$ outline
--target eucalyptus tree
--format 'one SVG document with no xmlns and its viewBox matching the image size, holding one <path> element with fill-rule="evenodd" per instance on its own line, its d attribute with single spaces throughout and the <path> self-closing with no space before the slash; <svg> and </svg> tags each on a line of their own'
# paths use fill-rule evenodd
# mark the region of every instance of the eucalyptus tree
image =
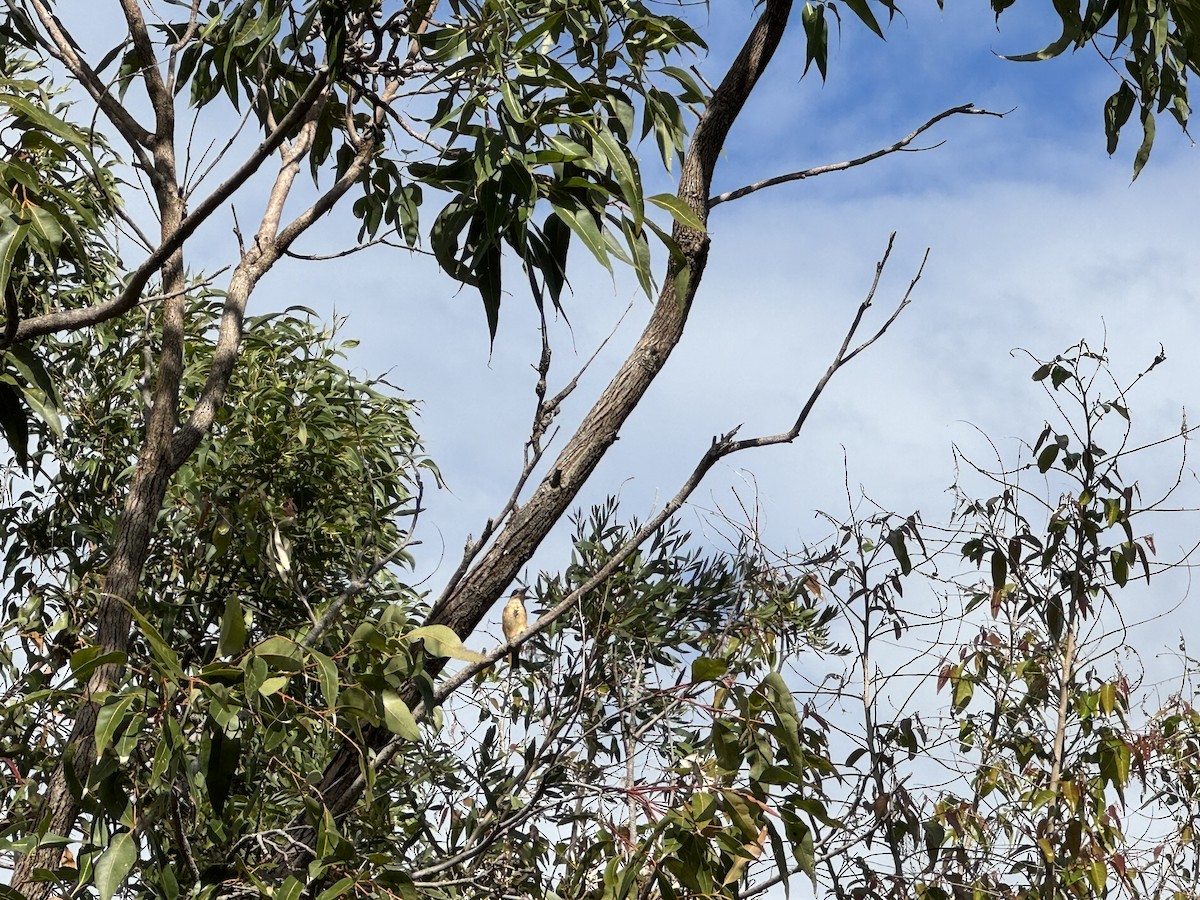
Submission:
<svg viewBox="0 0 1200 900">
<path fill-rule="evenodd" d="M 710 89 L 683 66 L 704 41 L 670 6 L 632 2 L 285 0 L 116 4 L 125 35 L 103 55 L 83 50 L 82 33 L 94 11 L 41 0 L 6 0 L 4 24 L 5 191 L 0 200 L 0 285 L 6 302 L 0 424 L 33 489 L 15 482 L 10 514 L 31 539 L 10 544 L 9 574 L 27 644 L 13 661 L 46 658 L 18 679 L 23 710 L 44 702 L 55 726 L 18 732 L 45 752 L 25 788 L 14 887 L 33 899 L 51 893 L 63 843 L 85 835 L 77 880 L 97 883 L 105 900 L 136 870 L 135 891 L 282 892 L 410 889 L 411 879 L 393 853 L 398 833 L 444 851 L 436 873 L 501 849 L 520 820 L 488 809 L 443 833 L 430 828 L 431 793 L 400 794 L 394 771 L 452 695 L 505 652 L 480 657 L 461 646 L 569 507 L 680 340 L 704 273 L 713 207 L 807 173 L 788 173 L 714 197 L 711 180 L 733 124 L 790 26 L 804 30 L 808 60 L 825 72 L 830 4 L 765 0 L 735 59 Z M 642 337 L 553 460 L 547 458 L 549 428 L 564 399 L 543 388 L 512 500 L 487 523 L 433 603 L 411 595 L 388 566 L 409 552 L 409 532 L 388 518 L 415 515 L 420 452 L 398 398 L 329 369 L 327 340 L 294 320 L 248 321 L 250 295 L 324 215 L 343 203 L 361 220 L 355 242 L 427 243 L 443 270 L 478 293 L 493 338 L 502 302 L 503 255 L 519 260 L 539 307 L 564 305 L 568 246 L 582 245 L 604 265 L 623 258 L 657 302 Z M 1057 7 L 1064 34 L 1039 57 L 1114 37 L 1128 73 L 1106 108 L 1110 148 L 1135 107 L 1141 110 L 1144 164 L 1159 109 L 1186 123 L 1188 60 L 1197 59 L 1187 3 L 1115 4 Z M 854 344 L 874 288 L 809 401 L 777 436 L 719 436 L 661 513 L 614 544 L 582 530 L 580 548 L 609 547 L 602 563 L 573 582 L 547 583 L 548 609 L 517 642 L 540 639 L 630 569 L 719 458 L 796 437 L 829 378 L 888 328 Z M 759 748 L 748 775 L 802 801 L 801 758 L 819 758 L 819 737 L 802 738 L 786 687 L 773 675 L 721 696 L 738 710 L 735 745 Z M 693 851 L 725 874 L 688 890 L 734 889 L 770 839 L 781 868 L 787 857 L 761 798 L 748 788 L 724 797 L 721 815 L 740 824 L 733 846 L 710 841 L 712 805 L 687 813 Z M 706 596 L 695 622 L 741 597 L 781 591 L 780 615 L 811 642 L 823 640 L 810 589 L 775 583 L 735 553 L 731 574 L 707 575 L 686 590 Z M 627 862 L 577 890 L 669 891 L 695 869 L 659 870 L 647 854 L 669 831 L 662 818 L 644 842 L 631 820 Z M 646 196 L 635 146 L 650 137 L 679 174 L 675 194 Z M 239 247 L 226 266 L 203 272 L 193 266 L 195 240 L 232 227 Z M 697 562 L 677 547 L 652 567 L 635 596 L 675 583 Z M 220 446 L 276 449 L 280 471 L 242 470 Z M 799 866 L 811 870 L 811 826 L 789 820 L 785 833 Z M 244 118 L 204 151 L 191 138 L 232 111 Z M 37 59 L 50 59 L 84 115 L 51 89 Z M 424 783 L 451 792 L 458 778 L 452 753 Z M 983 112 L 962 106 L 942 113 L 882 153 L 900 149 L 946 116 Z M 320 473 L 346 488 L 343 506 L 313 488 Z M 846 4 L 873 31 L 883 31 L 869 2 Z M 700 685 L 726 676 L 723 662 L 695 672 Z M 771 649 L 726 635 L 762 664 Z M 652 271 L 651 241 L 666 247 L 664 272 Z M 732 754 L 721 778 L 735 780 L 746 758 Z M 306 169 L 317 186 L 303 201 L 296 183 Z M 361 428 L 385 408 L 396 424 Z M 302 751 L 319 761 L 319 772 L 297 766 Z M 320 421 L 295 411 L 314 397 Z M 578 864 L 568 852 L 544 872 Z M 468 663 L 442 678 L 446 658 Z M 627 651 L 655 655 L 631 636 Z M 253 589 L 265 571 L 279 582 Z M 190 559 L 177 548 L 198 537 Z M 149 783 L 132 773 L 149 762 Z"/>
</svg>

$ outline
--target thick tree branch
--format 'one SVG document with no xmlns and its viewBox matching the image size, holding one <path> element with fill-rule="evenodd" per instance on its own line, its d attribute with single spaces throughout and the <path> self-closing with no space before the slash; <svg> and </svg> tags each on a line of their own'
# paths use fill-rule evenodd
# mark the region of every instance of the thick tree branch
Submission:
<svg viewBox="0 0 1200 900">
<path fill-rule="evenodd" d="M 186 298 L 183 291 L 185 279 L 182 241 L 161 259 L 158 266 L 164 293 L 172 296 L 162 306 L 162 336 L 154 389 L 143 440 L 114 537 L 113 548 L 96 614 L 96 644 L 104 655 L 124 654 L 128 650 L 132 627 L 132 609 L 170 475 L 170 444 L 176 425 L 184 362 Z M 98 666 L 90 676 L 60 762 L 48 782 L 47 799 L 49 834 L 69 836 L 79 815 L 79 803 L 71 787 L 72 781 L 85 785 L 95 759 L 95 729 L 99 710 L 98 697 L 114 688 L 124 673 L 124 663 L 113 662 Z M 152 141 L 153 165 L 149 171 L 159 217 L 161 246 L 167 246 L 184 219 L 184 204 L 177 182 L 173 98 L 166 94 L 151 58 L 147 76 L 156 117 L 156 132 Z M 23 857 L 14 873 L 13 883 L 31 900 L 43 900 L 50 895 L 54 883 L 34 880 L 36 869 L 52 868 L 56 847 L 41 847 Z M 139 10 L 125 2 L 129 31 L 136 48 L 151 47 Z"/>
<path fill-rule="evenodd" d="M 761 190 L 781 184 L 860 166 L 890 154 L 906 150 L 910 153 L 932 148 L 915 148 L 908 150 L 908 146 L 918 137 L 941 121 L 953 115 L 985 115 L 1003 118 L 1008 113 L 998 113 L 975 107 L 971 102 L 939 113 L 902 139 L 890 145 L 854 159 L 812 168 L 769 178 L 710 198 L 709 207 L 735 200 Z"/>
<path fill-rule="evenodd" d="M 155 55 L 154 46 L 149 34 L 138 0 L 121 0 L 121 6 L 127 22 L 128 31 L 135 50 L 140 58 L 142 79 L 155 114 L 156 126 L 151 148 L 156 151 L 155 170 L 150 173 L 152 178 L 166 179 L 170 175 L 159 167 L 159 149 L 173 148 L 175 115 L 174 110 L 174 98 L 164 82 Z M 172 187 L 176 187 L 172 176 Z"/>
<path fill-rule="evenodd" d="M 471 633 L 566 511 L 656 377 L 680 339 L 707 260 L 709 235 L 677 223 L 672 233 L 679 252 L 670 265 L 655 310 L 636 345 L 524 506 L 520 507 L 456 588 L 433 608 L 426 622 L 447 625 L 462 637 Z M 766 0 L 760 17 L 700 118 L 682 167 L 678 195 L 703 223 L 707 220 L 712 174 L 730 129 L 772 57 L 787 26 L 792 0 Z M 360 748 L 347 742 L 331 760 L 317 789 L 333 816 L 343 816 L 354 807 L 361 793 Z M 279 858 L 274 873 L 280 877 L 303 870 L 307 859 L 301 850 Z M 370 729 L 365 737 L 369 746 L 382 749 L 392 737 L 382 729 Z M 312 844 L 310 826 L 298 821 L 292 829 L 299 842 Z M 405 700 L 413 705 L 418 698 L 415 689 Z"/>
</svg>

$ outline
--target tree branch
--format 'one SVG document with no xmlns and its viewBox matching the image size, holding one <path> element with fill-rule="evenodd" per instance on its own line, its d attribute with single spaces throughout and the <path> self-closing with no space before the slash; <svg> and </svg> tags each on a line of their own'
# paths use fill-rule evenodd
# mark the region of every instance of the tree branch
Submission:
<svg viewBox="0 0 1200 900">
<path fill-rule="evenodd" d="M 766 179 L 710 198 L 709 203 L 710 208 L 724 202 L 732 201 L 772 186 L 857 167 L 893 153 L 906 150 L 915 139 L 941 121 L 954 115 L 984 115 L 1002 118 L 1008 113 L 998 113 L 975 107 L 971 102 L 939 113 L 905 137 L 891 145 L 853 159 L 799 171 Z M 913 148 L 910 152 L 919 152 L 930 148 Z"/>
<path fill-rule="evenodd" d="M 112 96 L 107 87 L 76 50 L 77 46 L 42 0 L 28 0 L 51 41 L 42 44 L 60 62 L 83 87 L 121 135 L 138 158 L 139 166 L 146 171 L 152 171 L 151 159 L 145 153 L 150 148 L 154 135 L 140 124 L 117 99 Z"/>
<path fill-rule="evenodd" d="M 515 511 L 493 543 L 453 591 L 436 605 L 427 618 L 427 624 L 445 624 L 461 636 L 470 634 L 529 559 L 572 502 L 609 447 L 617 440 L 620 428 L 640 402 L 682 336 L 688 314 L 707 261 L 709 239 L 707 233 L 676 223 L 672 234 L 679 251 L 670 264 L 655 309 L 640 339 L 524 506 Z M 712 174 L 730 129 L 777 48 L 789 21 L 792 0 L 766 0 L 759 18 L 699 120 L 681 170 L 678 195 L 703 223 L 707 220 Z M 316 789 L 334 816 L 343 816 L 355 806 L 362 789 L 359 747 L 347 743 L 334 755 Z M 302 852 L 285 853 L 277 862 L 275 875 L 301 871 L 306 863 Z M 366 744 L 377 749 L 387 746 L 392 736 L 378 727 L 365 733 Z M 312 832 L 302 821 L 295 828 L 302 840 Z M 412 706 L 419 699 L 415 686 L 404 699 Z"/>
</svg>

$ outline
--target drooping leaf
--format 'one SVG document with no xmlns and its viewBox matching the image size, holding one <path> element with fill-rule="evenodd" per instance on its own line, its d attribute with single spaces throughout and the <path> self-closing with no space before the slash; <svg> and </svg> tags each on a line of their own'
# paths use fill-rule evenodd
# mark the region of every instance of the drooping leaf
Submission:
<svg viewBox="0 0 1200 900">
<path fill-rule="evenodd" d="M 663 193 L 654 195 L 646 198 L 647 201 L 670 212 L 675 220 L 686 227 L 702 232 L 706 232 L 706 227 L 689 205 L 676 195 Z"/>
<path fill-rule="evenodd" d="M 29 429 L 26 408 L 17 389 L 12 385 L 4 381 L 0 381 L 0 427 L 17 463 L 23 470 L 27 469 L 29 457 L 28 449 L 29 439 Z"/>
<path fill-rule="evenodd" d="M 398 693 L 388 687 L 383 692 L 381 698 L 385 726 L 393 733 L 410 741 L 420 741 L 420 731 L 410 710 Z"/>
<path fill-rule="evenodd" d="M 465 647 L 456 633 L 445 625 L 434 624 L 417 628 L 407 633 L 404 638 L 408 641 L 423 640 L 427 652 L 436 657 L 450 658 L 470 662 L 482 662 L 486 657 Z"/>
<path fill-rule="evenodd" d="M 131 834 L 127 831 L 122 831 L 112 837 L 108 845 L 96 861 L 95 868 L 95 883 L 100 900 L 111 900 L 124 883 L 137 858 L 137 847 Z"/>
</svg>

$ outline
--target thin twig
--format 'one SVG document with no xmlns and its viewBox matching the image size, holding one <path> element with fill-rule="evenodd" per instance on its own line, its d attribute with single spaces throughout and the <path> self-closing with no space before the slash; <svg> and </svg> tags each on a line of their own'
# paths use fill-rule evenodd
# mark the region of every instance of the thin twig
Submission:
<svg viewBox="0 0 1200 900">
<path fill-rule="evenodd" d="M 328 631 L 345 605 L 364 591 L 371 583 L 375 576 L 395 560 L 411 545 L 419 516 L 422 511 L 423 483 L 418 480 L 418 489 L 412 523 L 402 541 L 394 548 L 376 560 L 363 575 L 351 581 L 342 592 L 326 609 L 299 643 L 306 648 L 313 648 L 324 634 Z"/>
<path fill-rule="evenodd" d="M 468 536 L 464 546 L 463 557 L 455 571 L 448 580 L 434 607 L 440 606 L 453 592 L 467 572 L 471 564 L 516 506 L 525 487 L 546 450 L 542 440 L 551 423 L 561 409 L 561 405 L 576 388 L 582 377 L 620 327 L 632 307 L 632 302 L 622 314 L 613 328 L 574 376 L 549 402 L 545 402 L 546 382 L 549 371 L 551 355 L 544 313 L 542 317 L 542 354 L 535 369 L 539 377 L 535 387 L 537 400 L 529 438 L 526 443 L 524 464 L 509 497 L 496 515 L 487 519 L 478 540 Z"/>
</svg>

